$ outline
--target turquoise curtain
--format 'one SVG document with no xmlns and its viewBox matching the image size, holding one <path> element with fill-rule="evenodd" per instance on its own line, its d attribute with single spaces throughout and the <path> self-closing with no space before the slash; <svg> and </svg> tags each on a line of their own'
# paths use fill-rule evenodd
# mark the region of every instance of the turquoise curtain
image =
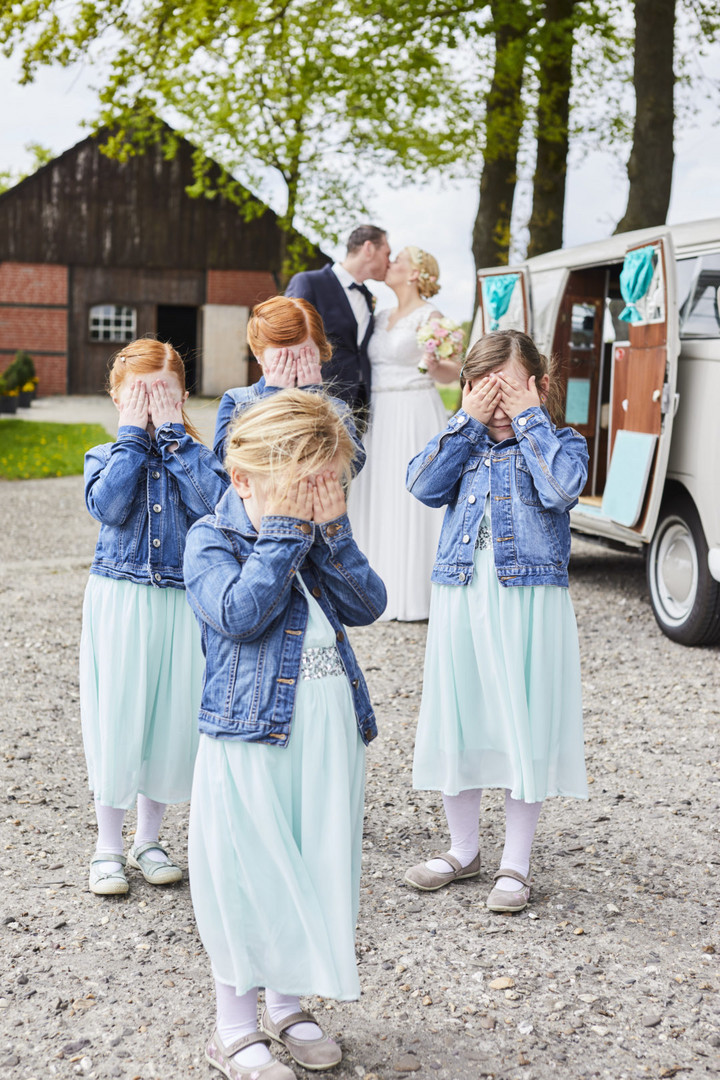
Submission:
<svg viewBox="0 0 720 1080">
<path fill-rule="evenodd" d="M 620 276 L 621 293 L 626 305 L 618 319 L 632 323 L 642 322 L 642 318 L 636 305 L 638 300 L 644 296 L 650 285 L 653 275 L 653 258 L 656 249 L 653 245 L 629 252 L 626 256 Z"/>
<path fill-rule="evenodd" d="M 490 317 L 490 330 L 497 330 L 499 326 L 499 319 L 507 312 L 514 287 L 520 275 L 516 273 L 500 275 L 488 277 L 483 280 L 483 286 L 485 301 Z"/>
</svg>

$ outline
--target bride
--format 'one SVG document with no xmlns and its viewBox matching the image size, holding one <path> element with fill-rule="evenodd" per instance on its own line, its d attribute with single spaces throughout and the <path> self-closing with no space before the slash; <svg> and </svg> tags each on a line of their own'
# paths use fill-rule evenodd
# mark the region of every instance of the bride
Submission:
<svg viewBox="0 0 720 1080">
<path fill-rule="evenodd" d="M 388 267 L 385 282 L 398 297 L 398 306 L 378 313 L 368 349 L 372 372 L 372 395 L 369 426 L 364 441 L 367 454 L 367 464 L 351 485 L 348 511 L 357 544 L 386 584 L 388 603 L 382 618 L 409 621 L 427 619 L 429 611 L 430 578 L 444 511 L 425 507 L 405 490 L 407 463 L 447 424 L 447 414 L 434 382 L 451 383 L 459 378 L 460 362 L 428 359 L 427 374 L 418 371 L 418 364 L 425 354 L 417 341 L 418 328 L 431 317 L 444 317 L 429 300 L 438 292 L 439 267 L 433 256 L 417 247 L 407 246 Z"/>
</svg>

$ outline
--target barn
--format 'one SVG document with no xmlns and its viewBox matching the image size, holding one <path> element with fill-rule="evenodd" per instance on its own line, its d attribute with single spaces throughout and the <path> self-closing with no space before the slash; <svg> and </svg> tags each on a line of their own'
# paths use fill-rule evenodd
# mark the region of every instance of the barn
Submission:
<svg viewBox="0 0 720 1080">
<path fill-rule="evenodd" d="M 230 386 L 252 381 L 252 369 L 245 342 L 245 330 L 250 307 L 278 292 L 284 242 L 274 212 L 257 202 L 257 213 L 249 222 L 227 198 L 192 198 L 185 190 L 193 183 L 192 158 L 196 148 L 183 139 L 174 157 L 169 160 L 158 143 L 124 161 L 112 160 L 100 151 L 105 132 L 82 141 L 0 196 L 0 373 L 20 348 L 34 358 L 41 395 L 99 393 L 105 386 L 108 358 L 125 342 L 150 332 L 178 346 L 187 362 L 189 388 L 214 397 Z"/>
</svg>

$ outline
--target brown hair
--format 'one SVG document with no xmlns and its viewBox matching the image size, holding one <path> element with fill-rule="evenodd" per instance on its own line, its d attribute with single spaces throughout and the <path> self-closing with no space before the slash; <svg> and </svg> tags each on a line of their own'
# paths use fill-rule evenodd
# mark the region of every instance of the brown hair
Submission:
<svg viewBox="0 0 720 1080">
<path fill-rule="evenodd" d="M 368 240 L 376 247 L 380 247 L 387 235 L 386 230 L 373 225 L 359 225 L 350 234 L 347 241 L 347 254 L 351 254 L 361 248 Z"/>
<path fill-rule="evenodd" d="M 275 296 L 253 307 L 247 330 L 247 341 L 254 356 L 261 359 L 266 348 L 283 348 L 298 345 L 310 337 L 318 347 L 321 363 L 330 359 L 332 352 L 332 348 L 326 337 L 322 319 L 316 308 L 310 303 L 302 298 Z"/>
<path fill-rule="evenodd" d="M 154 338 L 149 337 L 134 340 L 126 345 L 111 359 L 108 380 L 108 392 L 115 397 L 126 379 L 153 373 L 159 374 L 166 370 L 171 372 L 177 377 L 183 396 L 186 390 L 184 362 L 170 342 L 162 342 Z M 182 420 L 188 434 L 197 441 L 202 442 L 199 432 L 188 418 L 183 407 Z"/>
<path fill-rule="evenodd" d="M 467 353 L 461 371 L 461 385 L 482 377 L 499 368 L 514 358 L 522 365 L 529 377 L 535 376 L 538 392 L 542 396 L 539 384 L 546 374 L 549 378 L 549 385 L 545 395 L 544 403 L 554 422 L 559 424 L 563 417 L 562 403 L 559 388 L 555 379 L 557 364 L 554 358 L 548 358 L 539 352 L 533 340 L 525 333 L 514 330 L 490 332 L 481 337 Z"/>
<path fill-rule="evenodd" d="M 322 471 L 339 454 L 339 470 L 343 481 L 350 480 L 350 465 L 355 453 L 355 445 L 337 410 L 324 394 L 295 389 L 284 389 L 252 405 L 240 413 L 229 434 L 224 464 L 228 473 L 234 467 L 245 473 L 269 480 L 274 485 L 286 486 Z"/>
</svg>

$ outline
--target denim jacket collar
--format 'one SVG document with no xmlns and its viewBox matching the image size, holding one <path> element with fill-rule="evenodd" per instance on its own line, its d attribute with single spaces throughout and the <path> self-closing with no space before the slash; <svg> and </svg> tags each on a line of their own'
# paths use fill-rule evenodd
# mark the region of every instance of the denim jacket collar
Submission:
<svg viewBox="0 0 720 1080">
<path fill-rule="evenodd" d="M 215 510 L 217 527 L 240 533 L 243 536 L 254 540 L 259 534 L 252 523 L 245 509 L 243 501 L 238 495 L 231 484 L 220 499 Z"/>
</svg>

